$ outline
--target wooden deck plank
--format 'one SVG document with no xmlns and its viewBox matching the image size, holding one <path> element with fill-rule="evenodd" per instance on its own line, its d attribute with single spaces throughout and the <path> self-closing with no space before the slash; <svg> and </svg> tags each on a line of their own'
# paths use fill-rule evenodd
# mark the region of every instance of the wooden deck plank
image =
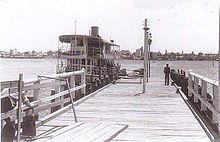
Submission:
<svg viewBox="0 0 220 142">
<path fill-rule="evenodd" d="M 210 141 L 206 134 L 182 99 L 173 86 L 164 86 L 164 81 L 156 77 L 151 77 L 146 87 L 147 89 L 145 94 L 142 94 L 142 85 L 140 84 L 123 83 L 123 81 L 118 84 L 110 86 L 101 91 L 81 104 L 75 107 L 77 117 L 79 122 L 90 123 L 104 122 L 118 124 L 122 124 L 129 125 L 127 129 L 113 138 L 113 141 L 148 141 L 152 142 L 161 141 L 177 142 L 175 141 L 200 142 L 205 142 Z M 65 124 L 69 125 L 75 121 L 71 110 L 50 121 L 49 124 Z M 110 135 L 113 130 L 107 126 L 105 129 L 100 129 L 101 131 L 97 134 L 105 134 L 106 131 Z M 101 136 L 99 136 L 100 140 L 106 139 Z M 79 135 L 75 136 L 74 138 L 80 139 Z M 124 82 L 132 82 L 132 80 L 127 80 Z M 87 131 L 89 136 L 92 132 Z"/>
<path fill-rule="evenodd" d="M 65 133 L 62 133 L 50 140 L 47 142 L 61 141 L 65 142 L 69 141 L 73 138 L 77 137 L 90 130 L 95 128 L 101 124 L 99 123 L 85 123 L 82 128 L 78 129 L 80 128 L 76 129 L 77 128 L 73 129 L 69 129 L 68 131 L 65 131 Z"/>
<path fill-rule="evenodd" d="M 101 138 L 105 140 L 103 141 L 106 141 L 112 138 L 113 138 L 113 136 L 119 132 L 124 129 L 125 126 L 122 125 L 110 124 L 108 125 L 107 125 L 104 127 L 100 129 L 94 130 L 92 130 L 92 133 L 89 133 L 85 135 L 83 135 L 80 137 L 75 138 L 70 141 L 76 141 L 78 142 L 83 141 L 81 142 L 85 141 L 89 142 L 98 141 L 99 137 L 101 140 Z"/>
<path fill-rule="evenodd" d="M 170 139 L 174 141 L 182 141 L 182 139 L 189 141 L 193 141 L 197 140 L 204 141 L 209 141 L 209 140 L 205 133 L 183 101 L 173 86 L 164 86 L 162 81 L 158 82 L 153 80 L 147 84 L 147 90 L 145 94 L 138 94 L 141 92 L 142 86 L 137 84 L 118 84 L 111 86 L 99 93 L 94 97 L 82 104 L 76 107 L 77 115 L 80 121 L 86 122 L 87 121 L 93 122 L 94 121 L 108 121 L 125 124 L 129 126 L 123 133 L 121 133 L 116 137 L 112 140 L 123 141 L 156 141 L 160 140 L 165 141 L 169 141 Z"/>
<path fill-rule="evenodd" d="M 78 124 L 68 126 L 58 130 L 51 135 L 46 135 L 49 137 L 45 137 L 45 136 L 41 139 L 36 140 L 39 141 L 48 142 L 61 141 L 66 142 L 75 141 L 79 142 L 80 141 L 85 141 L 89 142 L 90 141 L 105 140 L 109 140 L 113 138 L 121 132 L 127 128 L 127 126 L 125 125 L 113 124 L 105 122 L 101 122 L 103 123 L 76 123 Z"/>
<path fill-rule="evenodd" d="M 106 133 L 105 134 L 105 135 L 100 136 L 96 139 L 94 140 L 97 142 L 106 142 L 111 140 L 117 136 L 119 134 L 126 129 L 127 129 L 128 126 L 126 125 L 118 125 L 118 127 L 116 128 L 111 129 L 111 130 Z"/>
<path fill-rule="evenodd" d="M 37 135 L 36 140 L 33 142 L 44 142 L 49 140 L 56 136 L 66 132 L 67 131 L 71 129 L 78 129 L 82 128 L 84 123 L 80 122 L 78 123 L 77 123 L 64 127 L 55 127 L 55 129 L 52 129 L 41 134 L 42 135 Z M 40 138 L 43 137 L 45 138 Z"/>
</svg>

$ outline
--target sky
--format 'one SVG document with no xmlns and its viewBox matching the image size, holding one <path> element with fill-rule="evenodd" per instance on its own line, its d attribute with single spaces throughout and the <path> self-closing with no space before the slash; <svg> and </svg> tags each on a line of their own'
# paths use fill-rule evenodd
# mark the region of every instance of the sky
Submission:
<svg viewBox="0 0 220 142">
<path fill-rule="evenodd" d="M 148 25 L 152 34 L 152 38 L 153 42 L 151 47 L 152 51 L 159 51 L 163 53 L 167 50 L 169 52 L 195 52 L 216 53 L 218 52 L 219 26 L 219 4 L 218 0 L 0 0 L 0 50 L 7 51 L 11 49 L 16 49 L 21 52 L 26 51 L 41 51 L 58 50 L 58 36 L 64 34 L 74 34 L 75 30 L 75 20 L 76 22 L 76 34 L 84 34 L 88 35 L 91 26 L 99 26 L 99 35 L 108 40 L 113 39 L 116 43 L 120 45 L 121 50 L 129 50 L 133 52 L 144 44 L 144 32 L 143 27 L 145 17 L 149 21 Z"/>
</svg>

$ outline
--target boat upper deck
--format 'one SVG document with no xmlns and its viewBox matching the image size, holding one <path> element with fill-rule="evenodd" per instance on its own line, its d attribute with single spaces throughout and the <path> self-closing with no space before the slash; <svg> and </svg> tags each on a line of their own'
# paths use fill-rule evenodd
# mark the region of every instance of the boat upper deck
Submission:
<svg viewBox="0 0 220 142">
<path fill-rule="evenodd" d="M 210 141 L 207 135 L 181 97 L 176 91 L 175 86 L 164 86 L 164 82 L 162 78 L 155 77 L 151 77 L 146 87 L 146 93 L 142 94 L 142 84 L 139 83 L 141 79 L 126 79 L 120 80 L 115 84 L 107 87 L 96 94 L 91 96 L 86 100 L 75 107 L 76 114 L 78 120 L 78 124 L 74 124 L 74 118 L 72 110 L 69 111 L 57 117 L 49 122 L 44 126 L 39 127 L 37 130 L 37 134 L 43 137 L 37 141 L 48 141 L 46 140 L 54 141 L 58 140 L 67 141 L 90 141 L 147 141 L 154 142 L 163 141 L 175 142 L 179 141 L 196 142 L 205 142 Z M 61 130 L 70 127 L 67 131 Z M 81 124 L 88 125 L 83 128 Z M 78 125 L 82 127 L 74 127 L 72 127 Z M 46 137 L 50 135 L 51 137 Z"/>
</svg>

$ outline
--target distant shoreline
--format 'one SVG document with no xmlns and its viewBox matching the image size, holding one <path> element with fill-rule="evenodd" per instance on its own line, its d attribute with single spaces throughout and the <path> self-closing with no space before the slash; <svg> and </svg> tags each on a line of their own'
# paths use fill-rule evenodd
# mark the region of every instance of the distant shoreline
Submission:
<svg viewBox="0 0 220 142">
<path fill-rule="evenodd" d="M 0 57 L 2 59 L 57 59 L 57 57 Z"/>
<path fill-rule="evenodd" d="M 58 57 L 0 57 L 2 59 L 58 59 Z M 154 61 L 218 61 L 218 59 L 216 60 L 149 60 L 153 62 Z M 114 59 L 117 60 L 138 60 L 136 59 Z"/>
<path fill-rule="evenodd" d="M 162 60 L 149 60 L 153 62 L 154 61 L 218 61 L 218 59 L 216 60 L 204 60 L 206 59 L 202 60 L 195 60 L 197 59 L 193 60 L 164 60 L 160 59 Z M 118 60 L 138 60 L 136 59 L 115 59 Z M 143 61 L 142 58 L 141 60 Z"/>
</svg>

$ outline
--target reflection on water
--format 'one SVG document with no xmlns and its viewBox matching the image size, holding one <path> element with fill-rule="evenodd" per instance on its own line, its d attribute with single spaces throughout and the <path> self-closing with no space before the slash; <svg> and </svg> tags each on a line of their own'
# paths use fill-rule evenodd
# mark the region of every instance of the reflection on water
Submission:
<svg viewBox="0 0 220 142">
<path fill-rule="evenodd" d="M 0 61 L 0 81 L 10 80 L 14 80 L 18 78 L 18 73 L 23 73 L 24 75 L 24 79 L 27 80 L 31 79 L 36 78 L 37 75 L 43 74 L 45 75 L 49 74 L 53 74 L 57 71 L 56 70 L 57 59 L 5 59 L 1 58 Z M 217 70 L 218 62 L 215 62 L 213 67 L 213 61 L 156 61 L 152 62 L 151 60 L 151 76 L 155 76 L 159 74 L 162 78 L 163 74 L 163 69 L 166 63 L 170 64 L 170 67 L 176 69 L 181 69 L 187 71 L 190 69 L 197 73 L 198 73 L 212 79 L 217 79 Z M 118 60 L 122 67 L 127 69 L 127 71 L 130 71 L 134 69 L 138 69 L 143 67 L 143 61 L 141 60 Z"/>
</svg>

